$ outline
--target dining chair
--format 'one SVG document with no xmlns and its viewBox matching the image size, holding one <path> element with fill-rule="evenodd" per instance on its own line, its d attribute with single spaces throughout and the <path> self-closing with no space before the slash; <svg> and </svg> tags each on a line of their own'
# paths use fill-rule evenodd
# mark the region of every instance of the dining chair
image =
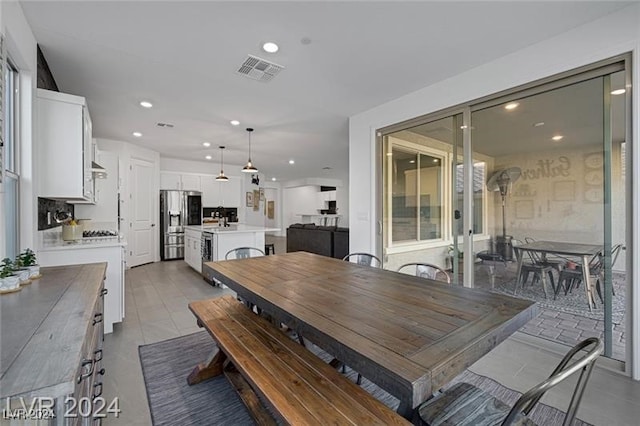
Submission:
<svg viewBox="0 0 640 426">
<path fill-rule="evenodd" d="M 243 259 L 255 257 L 265 256 L 265 252 L 259 248 L 251 247 L 239 247 L 228 251 L 225 256 L 225 260 L 239 259 Z"/>
<path fill-rule="evenodd" d="M 484 391 L 468 383 L 461 382 L 438 394 L 421 405 L 418 410 L 421 419 L 429 426 L 452 425 L 463 426 L 516 425 L 536 425 L 530 420 L 529 415 L 538 402 L 547 391 L 580 371 L 563 423 L 564 426 L 571 425 L 576 416 L 582 397 L 591 373 L 596 361 L 603 350 L 603 344 L 598 338 L 592 337 L 579 343 L 569 351 L 548 378 L 528 391 L 520 397 L 512 407 Z M 570 364 L 576 356 L 585 350 L 587 351 L 583 357 Z"/>
<path fill-rule="evenodd" d="M 413 262 L 402 265 L 397 271 L 398 272 L 412 275 L 433 280 L 445 282 L 450 284 L 451 280 L 449 274 L 442 268 L 436 265 L 425 263 Z"/>
<path fill-rule="evenodd" d="M 534 252 L 537 262 L 553 267 L 559 274 L 566 265 L 569 259 L 563 257 L 558 255 L 551 255 L 547 254 L 541 255 Z M 528 244 L 536 241 L 533 237 L 525 237 L 525 242 Z"/>
<path fill-rule="evenodd" d="M 380 259 L 374 255 L 367 253 L 359 252 L 355 252 L 346 255 L 342 260 L 354 263 L 361 265 L 374 267 L 379 268 L 383 265 Z M 346 373 L 346 366 L 335 358 L 331 363 L 340 363 L 342 366 L 342 373 Z M 362 377 L 358 372 L 356 384 L 361 384 L 361 379 Z"/>
<path fill-rule="evenodd" d="M 528 279 L 531 272 L 533 274 L 532 285 L 536 283 L 539 279 L 541 281 L 544 294 L 546 299 L 548 297 L 546 285 L 547 275 L 552 285 L 554 296 L 557 294 L 553 273 L 554 267 L 545 263 L 540 260 L 540 256 L 536 253 L 528 250 L 518 249 L 521 251 L 520 256 L 523 256 L 520 274 L 516 281 L 516 291 L 517 289 L 517 284 L 520 283 L 524 286 Z"/>
<path fill-rule="evenodd" d="M 565 268 L 560 274 L 556 291 L 557 293 L 562 285 L 564 289 L 565 295 L 572 291 L 572 289 L 577 287 L 583 281 L 583 274 L 582 265 L 578 265 L 573 269 Z M 589 268 L 590 276 L 595 278 L 596 282 L 595 288 L 602 303 L 603 301 L 602 291 L 600 282 L 604 280 L 604 258 L 601 253 L 597 253 L 589 262 Z M 627 248 L 621 244 L 617 244 L 612 247 L 611 254 L 611 267 L 614 266 L 621 251 Z M 612 286 L 612 293 L 615 297 L 615 291 Z"/>
<path fill-rule="evenodd" d="M 345 256 L 342 260 L 347 261 L 361 265 L 369 266 L 374 267 L 381 267 L 382 263 L 380 259 L 374 255 L 367 253 L 358 252 L 356 253 L 351 253 Z"/>
</svg>

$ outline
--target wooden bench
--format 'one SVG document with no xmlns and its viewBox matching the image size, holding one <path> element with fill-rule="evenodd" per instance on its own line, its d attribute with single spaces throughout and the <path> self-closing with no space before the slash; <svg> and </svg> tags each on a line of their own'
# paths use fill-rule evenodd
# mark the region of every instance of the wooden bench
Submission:
<svg viewBox="0 0 640 426">
<path fill-rule="evenodd" d="M 189 384 L 195 384 L 224 372 L 238 392 L 257 424 L 275 424 L 274 420 L 257 398 L 256 391 L 276 414 L 287 424 L 356 424 L 409 424 L 405 419 L 390 409 L 308 350 L 291 339 L 277 327 L 249 310 L 231 296 L 192 302 L 189 307 L 198 320 L 198 324 L 208 331 L 218 345 L 208 362 L 197 365 L 188 378 Z"/>
</svg>

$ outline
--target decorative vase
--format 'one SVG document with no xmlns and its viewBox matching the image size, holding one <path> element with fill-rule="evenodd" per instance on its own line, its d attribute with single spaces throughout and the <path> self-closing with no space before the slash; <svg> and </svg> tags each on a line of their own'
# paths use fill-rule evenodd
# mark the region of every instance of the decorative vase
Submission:
<svg viewBox="0 0 640 426">
<path fill-rule="evenodd" d="M 31 280 L 40 278 L 42 276 L 40 273 L 40 265 L 35 264 L 37 265 L 32 265 L 28 267 L 29 271 L 29 277 Z"/>
<path fill-rule="evenodd" d="M 6 291 L 13 290 L 19 287 L 20 283 L 20 279 L 17 275 L 13 275 L 8 277 L 2 278 L 0 278 L 0 291 Z"/>
<path fill-rule="evenodd" d="M 15 274 L 19 277 L 20 285 L 24 285 L 32 283 L 29 277 L 30 276 L 30 272 L 28 268 L 21 268 L 17 270 L 16 269 Z"/>
</svg>

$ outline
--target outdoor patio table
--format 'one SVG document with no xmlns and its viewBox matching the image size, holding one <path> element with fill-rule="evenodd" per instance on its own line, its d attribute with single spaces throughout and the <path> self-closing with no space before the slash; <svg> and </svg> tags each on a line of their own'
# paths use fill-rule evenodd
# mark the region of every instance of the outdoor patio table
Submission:
<svg viewBox="0 0 640 426">
<path fill-rule="evenodd" d="M 603 251 L 603 245 L 599 244 L 590 244 L 563 242 L 547 241 L 541 240 L 517 246 L 514 246 L 518 262 L 516 281 L 514 288 L 514 295 L 517 291 L 517 288 L 520 283 L 520 275 L 523 262 L 523 252 L 527 251 L 540 253 L 544 256 L 551 254 L 562 256 L 579 257 L 581 262 L 583 275 L 589 310 L 593 309 L 594 303 L 593 286 L 590 279 L 589 262 L 592 257 Z"/>
<path fill-rule="evenodd" d="M 538 314 L 535 302 L 439 282 L 304 252 L 295 252 L 255 258 L 204 263 L 203 271 L 206 276 L 215 278 L 236 291 L 239 296 L 256 305 L 280 322 L 284 323 L 400 400 L 399 413 L 408 418 L 419 404 Z"/>
</svg>

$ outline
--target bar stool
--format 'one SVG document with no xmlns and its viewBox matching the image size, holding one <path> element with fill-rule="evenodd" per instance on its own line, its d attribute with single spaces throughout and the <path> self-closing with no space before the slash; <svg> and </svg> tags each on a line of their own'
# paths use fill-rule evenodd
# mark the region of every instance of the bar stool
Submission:
<svg viewBox="0 0 640 426">
<path fill-rule="evenodd" d="M 266 255 L 275 254 L 275 248 L 273 243 L 269 243 L 271 244 L 265 244 L 265 250 L 264 250 Z"/>
</svg>

